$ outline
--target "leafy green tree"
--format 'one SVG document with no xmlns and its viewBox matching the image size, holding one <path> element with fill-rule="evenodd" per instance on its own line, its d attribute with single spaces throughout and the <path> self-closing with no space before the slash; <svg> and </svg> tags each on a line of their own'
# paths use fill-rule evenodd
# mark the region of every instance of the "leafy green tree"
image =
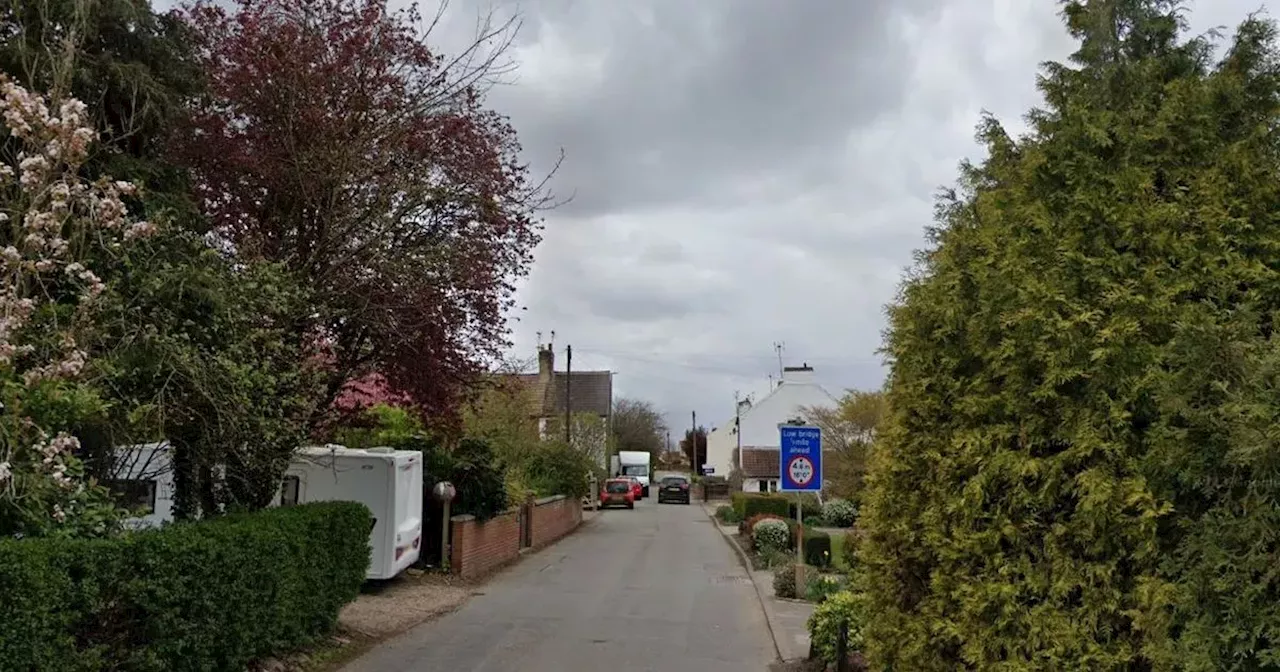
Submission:
<svg viewBox="0 0 1280 672">
<path fill-rule="evenodd" d="M 822 430 L 825 459 L 824 478 L 831 482 L 830 495 L 844 498 L 856 503 L 860 500 L 867 463 L 867 454 L 887 413 L 887 406 L 884 393 L 878 390 L 870 391 L 849 390 L 834 407 L 814 407 L 802 409 L 806 421 Z"/>
<path fill-rule="evenodd" d="M 1280 658 L 1275 489 L 1280 467 L 1275 325 L 1280 299 L 1280 232 L 1275 213 L 1280 212 L 1280 77 L 1273 24 L 1253 17 L 1245 21 L 1219 63 L 1207 38 L 1183 39 L 1177 3 L 1154 0 L 1065 1 L 1065 23 L 1081 45 L 1069 64 L 1047 64 L 1039 84 L 1047 105 L 1029 114 L 1030 132 L 1015 141 L 990 117 L 979 128 L 988 159 L 963 166 L 959 187 L 940 197 L 932 243 L 891 311 L 889 420 L 871 452 L 860 559 L 867 569 L 870 613 L 864 640 L 875 669 L 1255 670 L 1275 666 Z"/>
</svg>

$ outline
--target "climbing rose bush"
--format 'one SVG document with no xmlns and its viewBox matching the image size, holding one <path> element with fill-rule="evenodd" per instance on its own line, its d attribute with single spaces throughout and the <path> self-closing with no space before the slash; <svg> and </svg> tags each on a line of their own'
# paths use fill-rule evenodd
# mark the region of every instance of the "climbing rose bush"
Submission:
<svg viewBox="0 0 1280 672">
<path fill-rule="evenodd" d="M 135 193 L 134 184 L 104 178 L 89 183 L 78 175 L 96 137 L 83 103 L 72 98 L 58 100 L 35 94 L 0 75 L 0 114 L 3 118 L 5 148 L 18 153 L 0 158 L 0 405 L 0 536 L 95 535 L 111 531 L 122 515 L 105 489 L 85 477 L 84 466 L 77 456 L 80 441 L 68 431 L 79 420 L 102 409 L 100 399 L 80 379 L 90 360 L 80 345 L 85 334 L 94 327 L 94 308 L 105 284 L 91 268 L 93 259 L 108 258 L 128 242 L 154 233 L 153 223 L 130 220 L 123 198 Z"/>
</svg>

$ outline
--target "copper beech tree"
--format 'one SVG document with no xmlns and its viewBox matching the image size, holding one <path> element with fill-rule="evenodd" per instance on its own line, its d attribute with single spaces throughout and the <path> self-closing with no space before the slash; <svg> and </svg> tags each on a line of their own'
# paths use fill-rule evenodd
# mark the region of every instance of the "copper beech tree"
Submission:
<svg viewBox="0 0 1280 672">
<path fill-rule="evenodd" d="M 513 282 L 527 272 L 540 234 L 539 210 L 550 204 L 544 181 L 531 181 L 514 131 L 506 118 L 484 107 L 485 88 L 508 66 L 500 60 L 515 26 L 485 22 L 472 45 L 460 55 L 447 56 L 431 47 L 429 37 L 440 16 L 424 21 L 415 9 L 391 10 L 382 0 L 240 0 L 230 11 L 206 1 L 187 6 L 181 13 L 198 37 L 197 52 L 207 74 L 207 93 L 192 103 L 186 126 L 174 134 L 173 155 L 192 171 L 203 210 L 229 249 L 244 259 L 280 262 L 313 294 L 314 311 L 299 317 L 296 334 L 329 363 L 326 385 L 330 401 L 354 380 L 374 375 L 410 399 L 427 418 L 455 417 L 459 394 L 506 342 L 505 312 L 513 303 Z"/>
</svg>

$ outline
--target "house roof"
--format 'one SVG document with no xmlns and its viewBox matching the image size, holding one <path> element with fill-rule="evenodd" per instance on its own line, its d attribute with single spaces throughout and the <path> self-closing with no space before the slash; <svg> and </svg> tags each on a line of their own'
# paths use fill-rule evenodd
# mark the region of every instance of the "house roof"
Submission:
<svg viewBox="0 0 1280 672">
<path fill-rule="evenodd" d="M 537 373 L 515 374 L 515 378 L 534 391 L 534 397 L 542 400 L 539 417 L 545 417 L 564 413 L 567 406 L 574 413 L 590 413 L 603 417 L 610 415 L 612 407 L 612 375 L 610 371 L 575 371 L 571 373 L 557 372 L 547 377 Z M 570 404 L 565 404 L 570 395 Z"/>
<path fill-rule="evenodd" d="M 741 468 L 744 478 L 779 478 L 780 454 L 779 449 L 754 448 L 744 447 L 741 452 Z"/>
</svg>

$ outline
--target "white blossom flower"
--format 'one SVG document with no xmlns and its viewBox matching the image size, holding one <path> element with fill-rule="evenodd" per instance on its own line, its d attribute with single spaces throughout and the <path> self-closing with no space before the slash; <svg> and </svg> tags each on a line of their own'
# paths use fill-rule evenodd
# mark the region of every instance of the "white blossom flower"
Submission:
<svg viewBox="0 0 1280 672">
<path fill-rule="evenodd" d="M 140 221 L 132 224 L 124 231 L 123 236 L 125 240 L 132 240 L 150 236 L 154 234 L 156 230 L 155 225 L 147 221 Z"/>
<path fill-rule="evenodd" d="M 65 522 L 66 518 L 66 514 L 63 510 L 59 504 L 54 504 L 52 513 L 52 517 L 56 522 L 61 523 Z"/>
</svg>

